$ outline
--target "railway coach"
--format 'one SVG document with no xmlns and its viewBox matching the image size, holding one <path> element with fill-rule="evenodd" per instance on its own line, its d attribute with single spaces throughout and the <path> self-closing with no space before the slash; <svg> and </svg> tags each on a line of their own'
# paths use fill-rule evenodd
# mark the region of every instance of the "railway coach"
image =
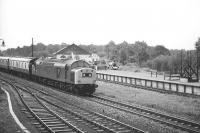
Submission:
<svg viewBox="0 0 200 133">
<path fill-rule="evenodd" d="M 31 67 L 34 62 L 37 58 L 27 57 L 25 58 L 24 56 L 23 58 L 19 57 L 9 57 L 9 67 L 8 65 L 9 69 L 10 73 L 11 73 L 18 76 L 26 78 L 31 78 L 32 72 L 32 67 Z"/>
<path fill-rule="evenodd" d="M 6 72 L 8 72 L 9 68 L 9 57 L 6 57 L 0 56 L 0 70 Z"/>
</svg>

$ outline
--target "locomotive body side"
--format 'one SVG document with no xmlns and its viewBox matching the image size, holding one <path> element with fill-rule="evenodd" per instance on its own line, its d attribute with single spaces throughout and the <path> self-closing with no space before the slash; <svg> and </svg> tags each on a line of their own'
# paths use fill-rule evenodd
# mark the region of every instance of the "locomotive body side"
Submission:
<svg viewBox="0 0 200 133">
<path fill-rule="evenodd" d="M 70 80 L 68 78 L 68 67 L 66 63 L 56 62 L 49 61 L 37 60 L 33 66 L 32 67 L 32 71 L 33 75 L 40 77 L 45 78 L 56 81 L 62 82 L 66 82 L 70 83 Z"/>
<path fill-rule="evenodd" d="M 32 75 L 35 76 L 36 80 L 39 80 L 43 82 L 47 82 L 47 84 L 53 85 L 58 84 L 58 87 L 63 86 L 64 86 L 64 89 L 73 92 L 77 94 L 92 94 L 97 86 L 96 84 L 95 86 L 96 78 L 96 71 L 90 68 L 90 65 L 86 62 L 82 60 L 74 61 L 76 60 L 69 60 L 63 61 L 59 60 L 55 61 L 51 60 L 46 60 L 38 59 L 32 67 Z"/>
</svg>

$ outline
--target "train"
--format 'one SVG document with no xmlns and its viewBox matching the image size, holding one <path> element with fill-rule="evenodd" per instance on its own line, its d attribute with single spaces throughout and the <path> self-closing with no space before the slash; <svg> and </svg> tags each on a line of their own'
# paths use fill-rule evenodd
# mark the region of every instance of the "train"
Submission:
<svg viewBox="0 0 200 133">
<path fill-rule="evenodd" d="M 83 60 L 61 59 L 36 58 L 32 57 L 8 57 L 0 56 L 0 71 L 6 72 L 26 79 L 29 79 L 45 85 L 49 85 L 57 88 L 71 92 L 77 95 L 89 95 L 93 94 L 98 86 L 96 83 L 96 70 L 91 67 L 89 63 Z"/>
</svg>

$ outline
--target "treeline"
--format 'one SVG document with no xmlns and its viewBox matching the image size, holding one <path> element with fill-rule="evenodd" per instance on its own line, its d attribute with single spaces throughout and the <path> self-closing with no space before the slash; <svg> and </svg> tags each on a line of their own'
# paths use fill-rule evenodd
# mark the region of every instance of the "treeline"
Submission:
<svg viewBox="0 0 200 133">
<path fill-rule="evenodd" d="M 68 45 L 64 43 L 60 44 L 54 44 L 54 45 L 52 44 L 46 45 L 42 43 L 37 43 L 37 44 L 33 46 L 33 53 L 34 57 L 45 57 L 52 56 L 54 52 L 55 52 L 67 46 L 68 46 Z M 32 55 L 32 47 L 30 46 L 22 46 L 24 47 L 19 48 L 21 47 L 7 49 L 6 51 L 3 51 L 3 54 L 7 56 L 18 56 L 31 57 Z"/>
<path fill-rule="evenodd" d="M 92 44 L 88 45 L 78 45 L 82 48 L 90 52 L 90 53 L 94 53 L 98 54 L 102 58 L 119 62 L 123 65 L 130 63 L 134 64 L 139 66 L 146 67 L 160 71 L 170 71 L 175 72 L 179 71 L 181 63 L 181 57 L 182 58 L 184 62 L 182 62 L 182 63 L 187 62 L 188 58 L 187 57 L 187 51 L 183 50 L 170 50 L 161 45 L 153 46 L 148 46 L 147 42 L 141 41 L 137 41 L 134 43 L 128 43 L 125 41 L 121 43 L 117 44 L 113 41 L 111 41 L 106 45 L 96 45 Z M 42 57 L 53 56 L 53 53 L 69 45 L 69 44 L 64 43 L 60 44 L 52 44 L 46 45 L 42 43 L 37 43 L 34 47 L 34 53 L 33 53 L 35 57 Z M 11 56 L 30 56 L 32 55 L 32 51 L 31 46 L 23 46 L 25 47 L 12 48 L 7 50 L 3 52 L 4 55 Z M 194 58 L 196 58 L 195 51 L 191 51 L 191 57 L 193 61 L 197 59 Z M 198 44 L 200 41 L 199 39 Z"/>
</svg>

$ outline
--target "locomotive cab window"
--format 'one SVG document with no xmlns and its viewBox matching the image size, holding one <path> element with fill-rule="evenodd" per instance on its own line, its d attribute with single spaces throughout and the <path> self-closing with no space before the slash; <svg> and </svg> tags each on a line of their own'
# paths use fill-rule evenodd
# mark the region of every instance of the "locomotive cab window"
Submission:
<svg viewBox="0 0 200 133">
<path fill-rule="evenodd" d="M 83 61 L 77 61 L 75 62 L 71 65 L 71 69 L 79 67 L 84 67 L 89 68 L 90 66 L 87 62 Z"/>
</svg>

